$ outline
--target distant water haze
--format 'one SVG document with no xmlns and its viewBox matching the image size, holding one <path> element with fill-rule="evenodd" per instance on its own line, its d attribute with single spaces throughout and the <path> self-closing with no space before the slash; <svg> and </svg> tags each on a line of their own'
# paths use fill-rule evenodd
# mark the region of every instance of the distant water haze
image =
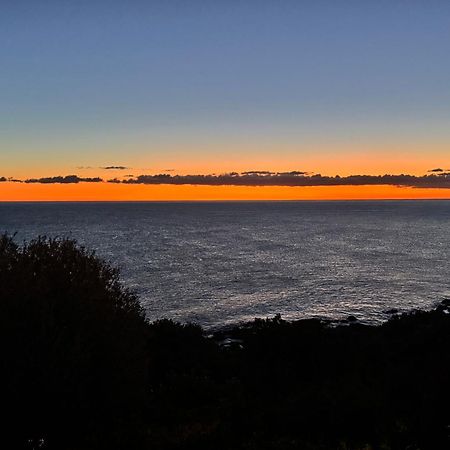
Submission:
<svg viewBox="0 0 450 450">
<path fill-rule="evenodd" d="M 353 315 L 363 322 L 377 323 L 386 319 L 391 308 L 403 311 L 419 308 L 427 309 L 450 296 L 450 200 L 430 201 L 243 202 L 125 203 L 0 203 L 0 230 L 15 233 L 17 242 L 40 235 L 72 237 L 121 269 L 123 283 L 138 293 L 149 319 L 170 318 L 183 322 L 192 321 L 207 327 L 216 327 L 280 313 L 286 319 L 321 317 L 339 320 Z"/>
</svg>

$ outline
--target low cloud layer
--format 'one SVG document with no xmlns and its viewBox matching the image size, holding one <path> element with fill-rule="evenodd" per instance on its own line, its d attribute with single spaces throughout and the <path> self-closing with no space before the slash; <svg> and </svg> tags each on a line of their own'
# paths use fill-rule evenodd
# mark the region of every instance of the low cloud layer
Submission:
<svg viewBox="0 0 450 450">
<path fill-rule="evenodd" d="M 116 166 L 112 165 L 114 166 L 106 166 L 100 167 L 100 169 L 107 170 L 129 170 L 130 168 L 126 166 Z"/>
<path fill-rule="evenodd" d="M 12 178 L 14 177 L 9 177 L 7 178 L 3 176 L 0 177 L 0 182 L 7 182 L 18 183 L 22 183 L 23 181 L 18 179 Z"/>
<path fill-rule="evenodd" d="M 443 171 L 434 169 L 426 175 L 422 176 L 406 175 L 408 174 L 376 176 L 372 175 L 364 175 L 336 176 L 332 177 L 300 171 L 282 172 L 259 171 L 233 172 L 218 175 L 214 174 L 206 175 L 173 175 L 165 173 L 153 175 L 141 175 L 137 176 L 127 175 L 123 177 L 106 180 L 99 177 L 89 178 L 75 175 L 34 178 L 23 180 L 17 180 L 5 177 L 0 177 L 0 182 L 15 182 L 49 184 L 100 183 L 104 182 L 122 184 L 165 185 L 197 185 L 220 186 L 289 186 L 293 187 L 300 186 L 341 186 L 388 185 L 402 187 L 427 188 L 450 188 L 450 171 Z"/>
<path fill-rule="evenodd" d="M 222 175 L 177 175 L 173 176 L 169 174 L 144 175 L 121 181 L 116 179 L 108 181 L 129 184 L 162 184 L 183 185 L 187 184 L 219 186 L 223 185 L 242 186 L 349 186 L 376 185 L 387 185 L 422 188 L 450 188 L 450 173 L 441 173 L 422 176 L 404 175 L 385 175 L 381 176 L 363 175 L 353 175 L 345 177 L 335 176 L 336 177 L 323 176 L 319 174 L 310 175 L 299 171 L 275 173 L 265 171 L 261 172 L 251 171 L 251 172 L 220 174 Z"/>
<path fill-rule="evenodd" d="M 90 178 L 83 178 L 76 175 L 70 175 L 66 176 L 60 176 L 40 178 L 36 178 L 28 179 L 24 180 L 24 183 L 31 183 L 52 184 L 74 184 L 82 182 L 96 183 L 103 182 L 103 179 L 98 177 Z"/>
<path fill-rule="evenodd" d="M 102 166 L 98 167 L 90 166 L 77 166 L 76 168 L 80 170 L 103 169 L 101 170 L 127 170 L 131 169 L 130 167 L 119 165 L 110 165 L 108 166 Z"/>
</svg>

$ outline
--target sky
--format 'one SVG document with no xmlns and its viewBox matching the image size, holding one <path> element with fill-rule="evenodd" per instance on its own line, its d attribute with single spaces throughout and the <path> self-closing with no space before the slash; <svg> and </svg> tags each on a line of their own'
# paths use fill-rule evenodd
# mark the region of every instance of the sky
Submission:
<svg viewBox="0 0 450 450">
<path fill-rule="evenodd" d="M 0 7 L 0 176 L 20 179 L 73 175 L 106 179 L 162 173 L 186 175 L 265 170 L 278 172 L 296 170 L 331 176 L 401 174 L 422 175 L 435 168 L 450 168 L 450 1 L 308 1 L 266 0 L 188 1 L 126 1 L 2 0 Z M 204 199 L 361 198 L 399 198 L 450 197 L 450 189 L 363 187 L 287 187 L 147 186 L 81 183 L 71 186 L 30 184 L 5 182 L 0 184 L 0 200 L 129 199 Z M 121 166 L 127 169 L 104 169 Z"/>
</svg>

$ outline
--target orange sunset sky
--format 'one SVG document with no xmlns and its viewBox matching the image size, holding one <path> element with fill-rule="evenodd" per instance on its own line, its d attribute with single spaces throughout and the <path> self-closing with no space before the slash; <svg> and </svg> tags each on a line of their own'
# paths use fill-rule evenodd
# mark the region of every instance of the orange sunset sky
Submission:
<svg viewBox="0 0 450 450">
<path fill-rule="evenodd" d="M 0 187 L 2 200 L 21 201 L 149 201 L 238 200 L 324 200 L 365 199 L 450 199 L 450 193 L 448 189 L 432 189 L 402 188 L 391 186 L 358 186 L 314 187 L 251 187 L 229 186 L 214 186 L 130 185 L 115 185 L 82 183 L 74 185 L 30 185 L 14 183 L 5 183 Z"/>
<path fill-rule="evenodd" d="M 404 7 L 368 3 L 352 4 L 289 2 L 282 8 L 275 2 L 266 2 L 262 8 L 251 2 L 180 2 L 175 9 L 166 2 L 139 2 L 139 8 L 130 8 L 118 1 L 107 7 L 74 2 L 36 2 L 25 9 L 9 2 L 0 16 L 2 71 L 0 78 L 0 179 L 24 180 L 73 175 L 83 178 L 95 177 L 124 180 L 141 175 L 169 174 L 190 175 L 253 171 L 299 171 L 327 176 L 405 174 L 423 177 L 435 168 L 450 173 L 450 91 L 447 86 L 450 75 L 450 26 L 440 8 L 414 3 Z M 277 200 L 450 198 L 450 188 L 418 188 L 381 185 L 367 186 L 262 187 L 187 185 L 130 185 L 106 183 L 46 184 L 3 181 L 0 185 L 0 201 L 191 200 Z"/>
</svg>

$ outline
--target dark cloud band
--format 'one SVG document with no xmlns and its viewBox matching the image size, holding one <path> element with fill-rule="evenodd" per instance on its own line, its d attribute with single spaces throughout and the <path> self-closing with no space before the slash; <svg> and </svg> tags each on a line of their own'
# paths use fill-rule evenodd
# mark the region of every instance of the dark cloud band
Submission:
<svg viewBox="0 0 450 450">
<path fill-rule="evenodd" d="M 292 187 L 325 186 L 340 186 L 387 185 L 403 187 L 428 188 L 450 188 L 450 172 L 433 172 L 423 176 L 405 175 L 384 175 L 380 176 L 366 175 L 352 175 L 343 177 L 339 176 L 332 177 L 298 171 L 284 172 L 253 171 L 239 173 L 235 172 L 217 175 L 178 175 L 164 174 L 132 176 L 128 175 L 120 179 L 116 178 L 107 180 L 107 183 L 153 185 L 196 185 L 219 186 L 288 186 Z M 21 182 L 27 183 L 56 184 L 101 183 L 106 181 L 99 177 L 89 178 L 74 175 L 27 179 Z M 0 176 L 0 182 L 14 181 L 19 182 L 21 180 L 14 180 Z"/>
<path fill-rule="evenodd" d="M 129 170 L 130 168 L 126 166 L 102 166 L 104 167 L 100 167 L 100 169 L 107 170 Z"/>
<path fill-rule="evenodd" d="M 23 182 L 27 183 L 31 183 L 52 184 L 74 184 L 82 182 L 96 183 L 103 182 L 103 179 L 98 177 L 92 178 L 82 178 L 75 175 L 70 175 L 66 176 L 62 176 L 50 177 L 34 179 L 28 179 Z"/>
<path fill-rule="evenodd" d="M 319 174 L 305 176 L 305 172 L 285 172 L 281 173 L 249 172 L 239 174 L 233 173 L 218 175 L 178 175 L 172 176 L 168 174 L 148 175 L 143 175 L 119 182 L 126 184 L 141 184 L 204 185 L 219 186 L 223 185 L 238 186 L 289 186 L 293 187 L 300 186 L 351 186 L 374 185 L 387 185 L 423 188 L 450 188 L 450 173 L 444 173 L 421 176 L 405 175 L 385 175 L 381 176 L 363 175 L 353 175 L 345 177 L 335 176 L 336 177 L 323 176 Z M 108 180 L 115 183 L 119 180 Z"/>
</svg>

